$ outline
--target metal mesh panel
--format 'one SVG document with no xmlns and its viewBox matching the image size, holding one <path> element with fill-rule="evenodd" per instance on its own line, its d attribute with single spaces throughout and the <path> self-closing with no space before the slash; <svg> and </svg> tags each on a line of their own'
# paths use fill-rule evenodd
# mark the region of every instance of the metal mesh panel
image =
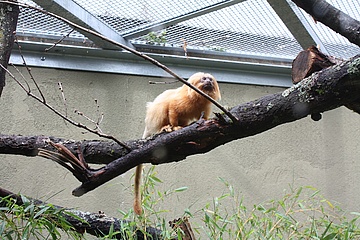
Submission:
<svg viewBox="0 0 360 240">
<path fill-rule="evenodd" d="M 265 0 L 255 0 L 239 1 L 235 4 L 191 19 L 175 23 L 154 32 L 154 36 L 162 36 L 154 41 L 147 32 L 140 35 L 131 35 L 139 31 L 148 28 L 157 24 L 166 23 L 177 17 L 181 17 L 187 14 L 192 13 L 213 5 L 228 2 L 228 0 L 190 0 L 186 1 L 180 0 L 149 0 L 145 1 L 137 0 L 100 0 L 96 1 L 86 0 L 73 0 L 97 18 L 110 26 L 133 43 L 150 45 L 159 44 L 166 46 L 170 52 L 172 47 L 181 47 L 186 40 L 189 49 L 196 49 L 219 55 L 228 53 L 235 54 L 244 54 L 252 56 L 284 58 L 293 58 L 302 50 L 300 46 L 277 15 Z M 22 34 L 44 38 L 57 38 L 70 32 L 71 28 L 62 22 L 35 11 L 23 8 L 20 16 L 17 31 Z M 315 24 L 311 17 L 301 11 L 303 17 L 313 29 L 330 54 L 341 57 L 349 57 L 359 53 L 359 48 L 341 36 L 319 23 Z M 330 0 L 329 2 L 358 20 L 360 14 L 360 4 L 358 0 L 343 1 L 339 0 Z M 81 40 L 88 39 L 81 34 L 75 31 L 70 34 L 69 38 Z M 32 1 L 22 0 L 21 2 L 35 5 Z"/>
<path fill-rule="evenodd" d="M 168 44 L 175 46 L 180 46 L 184 43 L 182 39 L 186 40 L 189 48 L 194 48 L 235 53 L 243 53 L 247 54 L 273 56 L 289 58 L 295 56 L 301 50 L 300 46 L 285 26 L 266 1 L 249 0 L 199 17 L 198 17 L 167 28 L 166 31 L 166 39 Z M 145 41 L 146 37 L 142 36 L 136 40 L 140 41 Z"/>
<path fill-rule="evenodd" d="M 61 36 L 69 34 L 69 38 L 80 39 L 85 39 L 87 38 L 77 31 L 70 32 L 73 30 L 68 25 L 59 20 L 53 18 L 47 15 L 32 9 L 26 8 L 20 8 L 21 11 L 19 17 L 17 27 L 17 35 L 30 35 L 35 36 L 42 38 L 58 38 Z M 42 9 L 33 2 L 28 0 L 23 0 L 19 2 L 32 6 Z"/>
<path fill-rule="evenodd" d="M 204 15 L 166 28 L 166 46 L 182 46 L 185 39 L 189 48 L 220 52 L 241 53 L 257 55 L 263 55 L 290 58 L 295 56 L 301 50 L 300 46 L 268 4 L 266 0 L 260 1 L 252 0 L 248 0 L 230 7 L 209 13 Z M 76 0 L 83 7 L 94 15 L 97 16 L 118 31 L 123 34 L 136 31 L 156 23 L 160 23 L 165 21 L 203 8 L 210 5 L 225 1 L 183 1 L 179 0 L 175 1 L 160 1 L 156 0 L 148 1 L 117 1 L 113 0 L 92 2 L 94 1 Z M 148 41 L 148 36 L 144 35 L 130 40 L 135 43 L 154 44 Z M 155 31 L 155 35 L 160 35 L 163 30 Z"/>
<path fill-rule="evenodd" d="M 98 1 L 78 0 L 74 0 L 79 4 L 94 15 L 103 19 L 104 21 L 122 34 L 142 28 L 158 22 L 162 22 L 168 19 L 188 13 L 219 2 L 223 2 L 223 0 L 210 0 L 198 1 L 192 0 L 188 1 L 178 0 L 169 1 L 165 0 L 161 1 L 157 0 L 149 0 L 145 1 L 135 0 L 125 0 L 121 1 L 117 0 L 102 0 Z"/>
</svg>

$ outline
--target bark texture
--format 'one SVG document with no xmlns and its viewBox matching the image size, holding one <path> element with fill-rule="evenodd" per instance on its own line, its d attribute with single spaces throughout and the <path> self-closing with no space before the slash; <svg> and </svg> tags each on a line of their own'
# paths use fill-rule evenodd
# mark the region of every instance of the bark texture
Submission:
<svg viewBox="0 0 360 240">
<path fill-rule="evenodd" d="M 0 3 L 0 64 L 7 68 L 12 48 L 14 43 L 14 39 L 15 33 L 19 12 L 19 7 L 15 5 L 12 5 L 4 3 Z M 5 85 L 5 73 L 6 73 L 4 69 L 0 68 L 0 97 L 2 92 Z"/>
</svg>

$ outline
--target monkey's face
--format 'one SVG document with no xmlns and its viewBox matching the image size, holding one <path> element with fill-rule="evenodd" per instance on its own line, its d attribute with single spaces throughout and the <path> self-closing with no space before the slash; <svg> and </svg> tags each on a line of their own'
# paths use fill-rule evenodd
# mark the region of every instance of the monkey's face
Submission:
<svg viewBox="0 0 360 240">
<path fill-rule="evenodd" d="M 217 81 L 216 80 L 211 74 L 199 72 L 200 73 L 196 73 L 190 77 L 188 81 L 196 87 L 204 92 L 208 94 L 213 98 L 217 100 L 218 99 L 220 99 L 220 93 Z"/>
<path fill-rule="evenodd" d="M 209 74 L 205 74 L 200 78 L 199 85 L 198 89 L 199 88 L 205 92 L 209 92 L 213 91 L 215 86 L 214 85 L 214 77 Z"/>
</svg>

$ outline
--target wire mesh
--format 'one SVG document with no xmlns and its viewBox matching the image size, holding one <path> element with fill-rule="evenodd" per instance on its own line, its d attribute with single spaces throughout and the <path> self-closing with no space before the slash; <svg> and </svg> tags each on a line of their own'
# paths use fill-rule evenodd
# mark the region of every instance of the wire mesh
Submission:
<svg viewBox="0 0 360 240">
<path fill-rule="evenodd" d="M 104 21 L 122 34 L 135 31 L 142 28 L 153 25 L 155 23 L 160 23 L 172 18 L 183 15 L 215 3 L 223 2 L 225 0 L 191 0 L 187 1 L 177 0 L 170 1 L 166 0 L 149 0 L 145 1 L 135 0 L 125 0 L 121 1 L 117 0 L 100 0 L 98 1 L 74 0 L 79 4 L 94 15 L 104 20 Z"/>
<path fill-rule="evenodd" d="M 69 38 L 85 40 L 87 38 L 79 32 L 75 31 L 66 24 L 61 21 L 38 11 L 29 8 L 25 8 L 21 7 L 17 27 L 17 34 L 19 35 L 36 36 L 40 38 L 52 38 L 50 39 L 58 38 L 65 35 L 69 35 Z M 19 2 L 41 9 L 43 9 L 33 2 L 28 0 L 23 0 Z"/>
<path fill-rule="evenodd" d="M 217 4 L 232 2 L 232 0 L 149 0 L 145 1 L 139 0 L 100 0 L 96 1 L 82 0 L 73 0 L 91 14 L 111 27 L 132 43 L 150 45 L 159 45 L 164 46 L 171 52 L 171 47 L 181 47 L 186 42 L 187 48 L 201 50 L 219 55 L 228 53 L 235 54 L 243 54 L 260 57 L 293 58 L 302 50 L 299 44 L 271 7 L 266 0 L 249 0 L 245 1 L 235 0 L 233 5 L 212 11 L 183 21 L 174 22 L 174 19 L 180 18 Z M 22 8 L 18 23 L 17 32 L 25 35 L 37 36 L 41 38 L 55 38 L 68 34 L 70 38 L 83 41 L 88 39 L 80 33 L 73 30 L 68 26 L 60 21 L 30 9 Z M 347 58 L 359 52 L 359 48 L 320 23 L 316 24 L 306 13 L 301 12 L 331 55 Z M 343 1 L 339 0 L 328 0 L 331 4 L 352 16 L 358 19 L 360 14 L 360 4 L 358 0 Z M 20 1 L 35 6 L 34 2 L 27 0 Z"/>
<path fill-rule="evenodd" d="M 289 58 L 294 57 L 301 49 L 301 47 L 266 1 L 261 1 L 249 0 L 238 4 L 197 17 L 167 28 L 166 31 L 166 43 L 175 46 L 181 46 L 186 39 L 188 48 L 193 48 L 214 51 L 270 56 Z M 136 39 L 137 41 L 146 41 L 146 35 Z"/>
</svg>

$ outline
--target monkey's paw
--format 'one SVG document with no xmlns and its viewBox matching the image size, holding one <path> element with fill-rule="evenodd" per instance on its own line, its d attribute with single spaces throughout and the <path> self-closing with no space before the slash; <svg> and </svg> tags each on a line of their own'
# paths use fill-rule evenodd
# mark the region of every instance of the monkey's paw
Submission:
<svg viewBox="0 0 360 240">
<path fill-rule="evenodd" d="M 161 128 L 161 132 L 169 132 L 167 133 L 178 130 L 182 128 L 181 126 L 174 126 L 168 125 L 166 126 L 165 126 Z"/>
</svg>

